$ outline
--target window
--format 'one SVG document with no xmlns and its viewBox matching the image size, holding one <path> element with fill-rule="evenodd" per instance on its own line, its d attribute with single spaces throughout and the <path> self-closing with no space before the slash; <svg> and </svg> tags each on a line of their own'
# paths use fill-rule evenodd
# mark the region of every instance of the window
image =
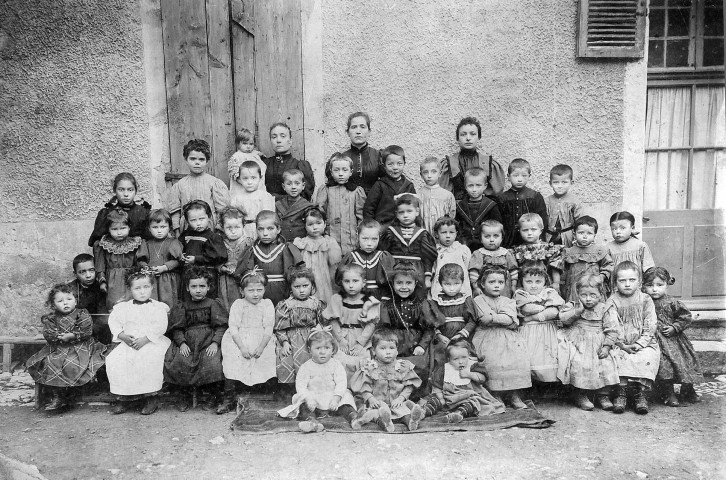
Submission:
<svg viewBox="0 0 726 480">
<path fill-rule="evenodd" d="M 579 57 L 612 58 L 642 58 L 644 54 L 644 44 L 646 9 L 647 0 L 580 0 L 577 42 L 577 53 Z"/>
</svg>

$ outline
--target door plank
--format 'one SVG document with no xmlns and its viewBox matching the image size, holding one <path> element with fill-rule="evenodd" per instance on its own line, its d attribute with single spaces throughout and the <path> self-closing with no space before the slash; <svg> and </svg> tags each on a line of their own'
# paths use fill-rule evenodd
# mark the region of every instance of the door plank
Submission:
<svg viewBox="0 0 726 480">
<path fill-rule="evenodd" d="M 232 63 L 234 98 L 234 109 L 236 129 L 246 128 L 252 131 L 258 137 L 257 124 L 257 94 L 255 86 L 255 52 L 254 21 L 254 0 L 243 1 L 239 0 L 231 0 L 232 21 L 231 30 L 232 38 Z M 260 150 L 260 139 L 256 138 L 256 144 Z"/>
<path fill-rule="evenodd" d="M 683 282 L 684 239 L 685 229 L 681 226 L 662 226 L 650 227 L 643 228 L 643 239 L 648 245 L 651 251 L 656 265 L 666 268 L 673 277 L 676 278 L 676 283 L 669 287 L 669 293 L 674 296 L 683 297 Z"/>
</svg>

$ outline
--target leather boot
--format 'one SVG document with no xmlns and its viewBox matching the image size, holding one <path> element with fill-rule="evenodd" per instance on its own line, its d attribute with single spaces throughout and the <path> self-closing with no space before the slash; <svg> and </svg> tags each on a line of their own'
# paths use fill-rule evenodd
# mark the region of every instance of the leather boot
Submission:
<svg viewBox="0 0 726 480">
<path fill-rule="evenodd" d="M 626 388 L 620 385 L 614 387 L 615 395 L 616 395 L 613 404 L 613 413 L 620 414 L 624 412 L 627 404 Z"/>
<path fill-rule="evenodd" d="M 631 386 L 633 393 L 634 408 L 636 413 L 641 414 L 648 414 L 648 403 L 644 392 L 645 388 L 642 384 L 636 384 Z"/>
</svg>

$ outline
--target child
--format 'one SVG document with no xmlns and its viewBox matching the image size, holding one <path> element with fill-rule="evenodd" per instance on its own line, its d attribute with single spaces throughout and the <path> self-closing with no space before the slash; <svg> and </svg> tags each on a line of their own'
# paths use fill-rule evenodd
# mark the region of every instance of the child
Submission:
<svg viewBox="0 0 726 480">
<path fill-rule="evenodd" d="M 368 139 L 371 132 L 370 126 L 371 122 L 369 115 L 364 112 L 354 112 L 348 116 L 346 131 L 350 139 L 351 148 L 342 154 L 351 159 L 353 163 L 351 181 L 356 185 L 361 187 L 367 195 L 381 174 L 381 159 L 380 152 L 368 144 Z"/>
<path fill-rule="evenodd" d="M 240 278 L 245 272 L 253 270 L 256 266 L 260 268 L 266 277 L 268 282 L 265 289 L 264 298 L 270 299 L 275 306 L 290 296 L 289 285 L 285 277 L 286 272 L 292 267 L 303 263 L 301 253 L 292 243 L 286 242 L 284 238 L 280 236 L 280 218 L 272 211 L 264 210 L 258 214 L 256 219 L 257 231 L 257 239 L 252 248 L 245 249 L 235 271 L 235 277 Z"/>
<path fill-rule="evenodd" d="M 503 168 L 499 162 L 490 155 L 487 162 L 477 151 L 478 144 L 481 139 L 481 124 L 475 117 L 463 117 L 456 128 L 456 139 L 460 148 L 460 152 L 444 157 L 441 162 L 441 179 L 440 183 L 442 187 L 453 192 L 457 200 L 463 199 L 466 194 L 463 175 L 472 168 L 480 168 L 484 170 L 486 177 L 486 195 L 497 195 L 503 192 L 506 179 Z"/>
<path fill-rule="evenodd" d="M 445 350 L 446 362 L 435 368 L 432 377 L 433 392 L 428 398 L 424 408 L 425 415 L 429 417 L 442 410 L 449 412 L 445 417 L 446 423 L 460 423 L 465 418 L 491 415 L 505 412 L 505 406 L 487 391 L 484 386 L 486 379 L 485 372 L 479 363 L 469 355 L 470 344 L 465 340 L 459 339 L 448 344 Z"/>
<path fill-rule="evenodd" d="M 129 218 L 130 234 L 131 237 L 138 236 L 144 238 L 148 237 L 147 224 L 147 218 L 151 209 L 151 205 L 142 199 L 135 199 L 138 188 L 137 181 L 131 173 L 125 172 L 117 174 L 113 181 L 113 188 L 114 196 L 104 206 L 99 212 L 95 221 L 93 231 L 88 241 L 88 246 L 91 247 L 106 234 L 106 217 L 109 212 L 120 209 L 127 213 Z"/>
<path fill-rule="evenodd" d="M 151 238 L 143 241 L 136 255 L 138 263 L 148 265 L 157 277 L 152 292 L 152 298 L 167 304 L 170 308 L 174 306 L 178 300 L 178 293 L 181 285 L 179 270 L 183 253 L 183 246 L 177 239 L 170 236 L 172 225 L 171 216 L 166 210 L 158 209 L 152 211 L 149 216 L 148 226 Z"/>
<path fill-rule="evenodd" d="M 253 386 L 265 383 L 276 377 L 276 365 L 275 342 L 272 338 L 275 319 L 275 308 L 271 301 L 264 297 L 267 278 L 260 268 L 256 267 L 242 275 L 239 283 L 244 297 L 233 302 L 229 315 L 229 326 L 222 339 L 221 347 L 223 372 L 226 379 L 225 388 L 227 396 L 225 404 L 216 410 L 218 414 L 226 413 L 234 406 L 233 399 L 240 382 L 246 386 Z"/>
<path fill-rule="evenodd" d="M 580 201 L 574 194 L 570 193 L 570 188 L 574 182 L 573 177 L 573 170 L 569 165 L 559 164 L 551 169 L 549 183 L 553 190 L 554 194 L 545 198 L 549 223 L 549 227 L 546 238 L 548 242 L 565 247 L 572 246 L 574 234 L 574 222 L 585 213 Z"/>
<path fill-rule="evenodd" d="M 34 381 L 52 389 L 52 399 L 45 407 L 45 411 L 54 411 L 71 404 L 76 388 L 93 380 L 97 372 L 104 364 L 106 347 L 92 338 L 93 323 L 87 310 L 76 308 L 77 299 L 73 288 L 66 284 L 56 284 L 50 291 L 46 303 L 54 312 L 42 316 L 43 336 L 48 343 L 27 361 L 26 366 Z"/>
<path fill-rule="evenodd" d="M 166 353 L 164 364 L 164 374 L 166 382 L 183 387 L 177 408 L 181 412 L 187 411 L 191 405 L 189 387 L 211 385 L 210 397 L 204 406 L 206 411 L 222 407 L 224 382 L 220 344 L 228 324 L 228 314 L 220 300 L 211 299 L 207 297 L 213 279 L 208 270 L 198 266 L 193 266 L 185 271 L 184 282 L 190 298 L 181 301 L 175 305 L 170 314 L 168 334 L 174 342 Z"/>
<path fill-rule="evenodd" d="M 542 241 L 545 237 L 545 232 L 549 225 L 546 205 L 544 199 L 540 193 L 526 186 L 531 176 L 531 168 L 529 162 L 520 158 L 512 160 L 508 167 L 508 178 L 512 187 L 497 197 L 500 211 L 503 219 L 504 229 L 504 235 L 503 247 L 509 248 L 522 243 L 517 227 L 519 218 L 526 213 L 538 213 L 543 221 Z"/>
<path fill-rule="evenodd" d="M 392 290 L 392 298 L 383 300 L 380 307 L 380 325 L 384 326 L 397 335 L 398 356 L 403 357 L 414 364 L 420 377 L 424 379 L 428 379 L 429 369 L 429 347 L 433 338 L 436 321 L 429 302 L 424 301 L 416 294 L 421 285 L 421 272 L 412 262 L 403 261 L 396 264 L 389 276 L 389 280 Z"/>
<path fill-rule="evenodd" d="M 473 252 L 468 268 L 469 276 L 474 296 L 480 295 L 479 281 L 482 271 L 488 267 L 493 266 L 501 267 L 505 273 L 505 284 L 501 293 L 502 297 L 511 298 L 516 288 L 518 277 L 518 265 L 514 256 L 510 251 L 501 246 L 503 235 L 503 225 L 497 220 L 485 220 L 481 225 L 480 237 L 483 247 Z"/>
<path fill-rule="evenodd" d="M 643 282 L 645 291 L 654 302 L 658 325 L 656 332 L 661 353 L 660 363 L 655 382 L 666 383 L 668 396 L 665 404 L 676 408 L 680 404 L 673 387 L 676 382 L 681 384 L 680 394 L 682 399 L 693 404 L 701 400 L 693 387 L 693 383 L 701 383 L 703 379 L 699 362 L 693 346 L 684 331 L 692 322 L 691 313 L 683 303 L 667 294 L 668 286 L 673 284 L 675 280 L 666 269 L 659 267 L 651 267 L 645 272 Z"/>
<path fill-rule="evenodd" d="M 519 280 L 520 288 L 515 292 L 514 299 L 516 303 L 520 327 L 519 332 L 526 344 L 529 356 L 530 368 L 532 379 L 541 382 L 556 382 L 558 363 L 557 357 L 558 343 L 556 321 L 558 317 L 559 309 L 565 303 L 556 290 L 548 286 L 549 278 L 545 265 L 540 262 L 527 261 L 521 268 Z"/>
<path fill-rule="evenodd" d="M 139 236 L 130 237 L 129 216 L 124 210 L 115 210 L 108 213 L 106 217 L 106 234 L 94 243 L 95 270 L 100 289 L 106 293 L 106 308 L 110 311 L 115 304 L 126 299 L 125 274 L 136 265 L 136 252 L 141 245 L 142 240 Z"/>
<path fill-rule="evenodd" d="M 277 377 L 280 384 L 294 385 L 297 372 L 301 365 L 311 358 L 307 349 L 306 343 L 312 327 L 320 324 L 325 304 L 314 296 L 315 290 L 315 282 L 313 274 L 309 268 L 297 267 L 290 270 L 287 277 L 291 292 L 290 297 L 276 305 L 274 333 L 278 343 L 277 352 Z"/>
<path fill-rule="evenodd" d="M 488 375 L 487 388 L 496 399 L 504 398 L 515 409 L 527 408 L 526 404 L 521 400 L 518 390 L 531 387 L 530 365 L 526 343 L 517 330 L 518 322 L 515 300 L 500 296 L 507 277 L 502 267 L 492 266 L 484 269 L 479 280 L 482 294 L 474 298 L 477 317 L 477 325 L 472 337 L 469 330 L 469 337 L 479 359 Z"/>
<path fill-rule="evenodd" d="M 518 223 L 519 235 L 523 243 L 514 247 L 511 250 L 520 267 L 526 262 L 536 261 L 543 262 L 550 277 L 552 282 L 552 287 L 559 293 L 562 267 L 562 247 L 549 243 L 544 242 L 541 238 L 544 227 L 542 218 L 537 213 L 525 213 L 519 218 Z"/>
<path fill-rule="evenodd" d="M 340 248 L 336 240 L 325 234 L 326 228 L 326 216 L 317 206 L 311 206 L 303 212 L 302 220 L 308 236 L 295 238 L 293 244 L 301 251 L 305 265 L 312 270 L 317 288 L 316 297 L 328 304 L 332 295 L 332 278 L 342 257 Z"/>
<path fill-rule="evenodd" d="M 93 324 L 93 338 L 102 343 L 107 344 L 111 343 L 111 335 L 107 324 L 108 312 L 106 305 L 106 293 L 100 289 L 100 284 L 96 277 L 95 263 L 94 256 L 84 253 L 75 256 L 72 263 L 75 277 L 75 279 L 68 283 L 77 299 L 77 308 L 87 310 L 91 316 Z"/>
<path fill-rule="evenodd" d="M 386 228 L 381 236 L 379 248 L 390 252 L 395 260 L 399 261 L 404 260 L 411 262 L 425 274 L 425 288 L 429 289 L 431 285 L 432 268 L 437 256 L 437 252 L 434 240 L 430 233 L 420 226 L 420 203 L 418 198 L 415 194 L 405 193 L 395 199 L 396 217 L 391 225 Z M 421 293 L 425 296 L 426 292 L 421 289 Z"/>
<path fill-rule="evenodd" d="M 421 213 L 423 220 L 424 228 L 433 235 L 435 235 L 434 225 L 438 219 L 444 216 L 448 216 L 453 218 L 456 214 L 456 202 L 452 193 L 439 185 L 440 174 L 441 172 L 439 160 L 435 157 L 426 157 L 420 166 L 420 175 L 424 182 L 424 185 L 419 192 L 421 200 Z"/>
<path fill-rule="evenodd" d="M 370 190 L 366 199 L 363 210 L 363 217 L 367 219 L 376 219 L 385 227 L 394 220 L 396 214 L 395 201 L 395 196 L 405 193 L 416 193 L 414 186 L 403 174 L 405 163 L 405 154 L 403 148 L 396 145 L 391 145 L 384 149 L 381 153 L 385 175 L 380 177 Z"/>
<path fill-rule="evenodd" d="M 576 283 L 578 302 L 568 302 L 559 313 L 559 317 L 565 328 L 559 330 L 560 340 L 558 351 L 558 363 L 557 378 L 565 385 L 572 385 L 575 389 L 575 405 L 584 410 L 592 410 L 594 406 L 588 397 L 588 392 L 595 392 L 600 407 L 607 411 L 612 410 L 613 406 L 608 396 L 612 386 L 619 385 L 619 378 L 615 361 L 610 351 L 617 341 L 622 330 L 616 319 L 609 313 L 603 300 L 604 289 L 601 275 L 596 274 L 584 274 Z"/>
<path fill-rule="evenodd" d="M 184 271 L 193 266 L 200 266 L 207 269 L 212 279 L 209 288 L 208 297 L 213 298 L 218 298 L 218 282 L 217 267 L 227 262 L 227 252 L 223 237 L 213 229 L 211 219 L 212 213 L 210 205 L 201 200 L 194 200 L 184 206 L 184 217 L 186 221 L 186 228 L 179 238 L 179 240 L 183 247 L 182 261 L 184 262 Z M 184 299 L 189 300 L 188 290 L 183 293 Z"/>
<path fill-rule="evenodd" d="M 357 228 L 358 238 L 358 248 L 344 256 L 341 261 L 341 266 L 352 264 L 360 265 L 364 270 L 364 292 L 368 295 L 380 300 L 385 297 L 390 299 L 390 292 L 386 275 L 393 267 L 394 261 L 392 256 L 389 252 L 378 249 L 380 237 L 381 224 L 377 221 L 372 219 L 366 219 L 359 223 Z"/>
<path fill-rule="evenodd" d="M 437 241 L 437 248 L 438 254 L 434 263 L 433 272 L 433 281 L 430 294 L 431 298 L 436 299 L 442 292 L 442 286 L 439 280 L 440 272 L 441 268 L 448 264 L 455 264 L 460 266 L 463 272 L 469 271 L 468 270 L 472 254 L 468 247 L 456 241 L 457 234 L 459 230 L 459 225 L 453 217 L 445 216 L 438 219 L 434 225 L 434 235 Z M 462 280 L 460 292 L 465 296 L 471 296 L 472 290 L 469 281 L 468 274 Z"/>
<path fill-rule="evenodd" d="M 379 301 L 374 297 L 363 294 L 365 284 L 363 267 L 354 263 L 338 267 L 335 276 L 335 283 L 340 289 L 341 293 L 332 295 L 331 299 L 323 313 L 324 320 L 332 327 L 333 335 L 338 345 L 336 356 L 351 373 L 356 369 L 361 358 L 370 358 L 370 339 L 379 318 Z"/>
<path fill-rule="evenodd" d="M 132 299 L 117 305 L 110 314 L 109 326 L 113 335 L 113 341 L 119 344 L 106 357 L 106 367 L 111 393 L 117 395 L 117 401 L 112 410 L 112 414 L 121 414 L 128 410 L 131 402 L 145 398 L 145 404 L 141 412 L 144 416 L 152 414 L 158 409 L 158 392 L 162 389 L 165 355 L 171 342 L 164 334 L 167 329 L 169 307 L 164 303 L 151 299 L 155 274 L 148 267 L 142 266 L 129 271 L 126 280 Z"/>
<path fill-rule="evenodd" d="M 633 399 L 636 414 L 648 414 L 648 404 L 644 392 L 646 388 L 650 388 L 659 369 L 660 351 L 656 336 L 657 318 L 653 300 L 647 295 L 640 291 L 641 275 L 639 266 L 629 261 L 621 262 L 614 270 L 611 279 L 613 293 L 607 301 L 608 313 L 617 319 L 622 328 L 622 332 L 612 353 L 615 360 L 619 376 L 619 385 L 616 389 L 616 396 L 613 409 L 613 413 L 624 413 L 628 396 Z"/>
<path fill-rule="evenodd" d="M 604 286 L 609 280 L 614 265 L 606 247 L 599 245 L 595 245 L 594 241 L 598 230 L 598 222 L 590 216 L 583 216 L 575 221 L 575 238 L 573 246 L 563 250 L 563 263 L 565 279 L 563 294 L 567 301 L 576 302 L 578 298 L 576 288 L 576 284 L 580 276 L 589 273 L 599 274 L 602 278 Z"/>
<path fill-rule="evenodd" d="M 274 156 L 266 157 L 263 160 L 267 168 L 264 173 L 265 183 L 267 187 L 267 191 L 277 199 L 285 196 L 286 192 L 283 188 L 283 172 L 290 170 L 299 170 L 304 176 L 304 184 L 303 188 L 299 194 L 306 200 L 311 200 L 313 192 L 315 188 L 315 183 L 311 165 L 305 160 L 299 160 L 293 157 L 291 153 L 292 145 L 292 136 L 290 127 L 286 123 L 280 122 L 276 122 L 270 128 L 269 132 L 270 140 L 274 152 Z"/>
<path fill-rule="evenodd" d="M 331 237 L 337 241 L 340 246 L 343 255 L 347 254 L 355 249 L 357 244 L 357 225 L 363 218 L 363 206 L 366 199 L 364 189 L 351 180 L 353 165 L 352 159 L 336 152 L 330 158 L 326 166 L 326 172 L 329 179 L 327 184 L 319 190 L 316 196 L 316 203 L 330 220 L 328 227 L 328 231 Z"/>
<path fill-rule="evenodd" d="M 456 219 L 461 226 L 460 237 L 462 242 L 469 247 L 472 252 L 482 247 L 479 241 L 480 224 L 488 220 L 502 222 L 502 217 L 498 206 L 495 201 L 485 196 L 484 192 L 487 186 L 485 171 L 477 167 L 468 170 L 464 175 L 464 183 L 466 190 L 466 195 L 461 199 L 457 201 L 457 208 Z"/>
<path fill-rule="evenodd" d="M 300 430 L 307 433 L 323 431 L 324 427 L 318 420 L 318 415 L 322 418 L 327 417 L 331 411 L 335 415 L 343 417 L 352 425 L 358 417 L 356 412 L 354 399 L 347 387 L 347 378 L 345 369 L 341 363 L 333 357 L 337 351 L 337 345 L 329 327 L 324 327 L 317 325 L 311 332 L 306 341 L 306 346 L 310 359 L 300 366 L 295 382 L 296 392 L 292 399 L 293 404 L 301 402 L 299 416 L 303 420 L 299 425 Z"/>
<path fill-rule="evenodd" d="M 262 171 L 257 163 L 252 161 L 244 161 L 239 168 L 239 175 L 236 181 L 230 184 L 239 184 L 231 198 L 230 205 L 245 213 L 244 222 L 244 236 L 256 239 L 256 228 L 255 219 L 258 213 L 263 210 L 275 210 L 275 198 L 265 190 L 262 180 Z"/>
<path fill-rule="evenodd" d="M 252 247 L 254 237 L 250 237 L 246 236 L 245 219 L 245 213 L 234 207 L 230 207 L 220 211 L 220 225 L 224 233 L 224 243 L 227 253 L 227 262 L 219 266 L 219 279 L 218 283 L 219 287 L 219 296 L 224 306 L 227 312 L 233 303 L 240 298 L 240 289 L 234 274 L 237 266 L 245 251 Z"/>
<path fill-rule="evenodd" d="M 607 243 L 607 247 L 615 266 L 626 260 L 635 263 L 640 268 L 642 273 L 655 266 L 654 261 L 649 248 L 647 244 L 635 237 L 634 229 L 635 225 L 635 219 L 633 215 L 626 211 L 614 213 L 610 218 L 610 224 L 613 241 Z"/>
<path fill-rule="evenodd" d="M 263 178 L 267 167 L 261 158 L 261 152 L 255 150 L 254 139 L 253 133 L 248 128 L 242 128 L 237 133 L 235 140 L 237 151 L 232 155 L 228 161 L 228 170 L 230 182 L 230 202 L 231 206 L 236 206 L 234 201 L 238 194 L 245 192 L 244 183 L 241 178 L 241 169 L 244 162 L 254 162 L 258 166 L 257 170 L 260 174 L 257 178 Z M 263 182 L 257 189 L 266 192 L 266 188 Z"/>
<path fill-rule="evenodd" d="M 298 237 L 304 237 L 306 234 L 305 223 L 303 219 L 303 214 L 312 204 L 300 195 L 305 186 L 305 180 L 302 171 L 295 169 L 287 170 L 283 173 L 283 186 L 286 196 L 278 196 L 275 205 L 275 210 L 281 221 L 281 234 L 287 241 L 292 242 Z"/>
<path fill-rule="evenodd" d="M 421 378 L 415 373 L 413 364 L 409 361 L 397 359 L 399 335 L 388 328 L 376 329 L 372 337 L 373 359 L 363 362 L 350 381 L 350 389 L 355 394 L 359 409 L 359 417 L 351 423 L 352 428 L 357 430 L 364 424 L 375 420 L 385 431 L 392 433 L 396 430 L 392 420 L 405 424 L 410 432 L 418 429 L 419 422 L 424 418 L 424 410 L 409 399 L 414 390 L 422 384 Z"/>
</svg>

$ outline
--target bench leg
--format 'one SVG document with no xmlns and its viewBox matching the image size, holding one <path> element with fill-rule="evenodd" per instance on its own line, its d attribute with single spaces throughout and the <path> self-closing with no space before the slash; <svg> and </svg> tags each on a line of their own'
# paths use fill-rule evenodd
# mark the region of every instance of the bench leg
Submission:
<svg viewBox="0 0 726 480">
<path fill-rule="evenodd" d="M 2 372 L 10 372 L 11 370 L 12 351 L 13 345 L 8 343 L 4 343 L 6 344 L 2 344 L 2 348 L 3 352 L 2 357 Z"/>
<path fill-rule="evenodd" d="M 41 399 L 43 388 L 42 390 L 42 385 L 36 382 L 35 385 L 35 409 L 39 411 L 42 405 L 42 399 Z"/>
</svg>

